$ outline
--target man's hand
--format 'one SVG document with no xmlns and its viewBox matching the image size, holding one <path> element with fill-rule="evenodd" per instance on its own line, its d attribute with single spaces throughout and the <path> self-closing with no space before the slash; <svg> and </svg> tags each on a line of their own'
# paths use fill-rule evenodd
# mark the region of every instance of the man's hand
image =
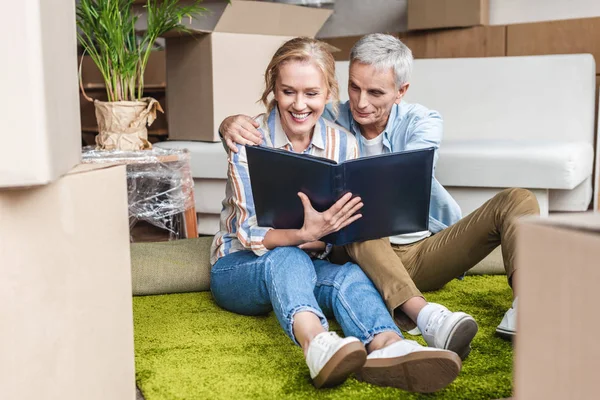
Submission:
<svg viewBox="0 0 600 400">
<path fill-rule="evenodd" d="M 228 148 L 232 151 L 237 153 L 238 151 L 236 144 L 247 145 L 257 145 L 262 143 L 263 139 L 261 133 L 256 129 L 260 126 L 257 121 L 250 117 L 245 115 L 235 115 L 226 118 L 220 125 L 219 130 Z"/>
<path fill-rule="evenodd" d="M 327 210 L 321 213 L 315 210 L 312 206 L 309 199 L 305 194 L 300 192 L 298 195 L 303 203 L 304 211 L 304 224 L 300 231 L 301 235 L 305 242 L 310 242 L 317 241 L 324 236 L 342 229 L 363 216 L 355 213 L 363 206 L 360 197 L 353 198 L 351 193 L 346 194 Z"/>
</svg>

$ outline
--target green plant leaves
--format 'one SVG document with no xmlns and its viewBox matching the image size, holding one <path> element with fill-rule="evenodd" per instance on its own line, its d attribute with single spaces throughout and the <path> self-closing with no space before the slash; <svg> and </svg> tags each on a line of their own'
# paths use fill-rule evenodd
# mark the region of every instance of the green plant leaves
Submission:
<svg viewBox="0 0 600 400">
<path fill-rule="evenodd" d="M 207 9 L 200 7 L 200 0 L 196 0 L 185 5 L 180 5 L 178 0 L 148 0 L 145 6 L 148 20 L 147 30 L 143 32 L 136 32 L 135 26 L 139 16 L 133 12 L 133 0 L 81 0 L 76 9 L 78 32 L 78 40 L 100 70 L 105 82 L 109 101 L 132 101 L 142 99 L 144 85 L 143 76 L 150 54 L 157 38 L 171 30 L 188 31 L 182 23 L 183 18 L 194 18 L 202 14 Z"/>
</svg>

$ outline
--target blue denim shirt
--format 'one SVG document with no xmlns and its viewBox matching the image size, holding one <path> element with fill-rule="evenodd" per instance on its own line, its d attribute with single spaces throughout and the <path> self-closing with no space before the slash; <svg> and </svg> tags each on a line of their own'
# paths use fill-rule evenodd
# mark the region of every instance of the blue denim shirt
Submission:
<svg viewBox="0 0 600 400">
<path fill-rule="evenodd" d="M 438 156 L 437 151 L 443 136 L 443 121 L 441 115 L 437 112 L 426 108 L 420 105 L 402 102 L 393 106 L 383 136 L 384 153 L 404 151 L 432 147 L 436 149 L 434 160 L 434 174 L 432 181 L 430 207 L 429 230 L 434 234 L 461 220 L 462 215 L 460 207 L 443 186 L 435 179 L 435 166 Z M 350 109 L 349 101 L 339 105 L 339 112 L 337 119 L 330 104 L 328 104 L 323 116 L 328 119 L 347 129 L 359 139 L 361 134 L 359 126 L 353 118 Z M 363 154 L 362 141 L 358 139 L 359 145 L 359 152 Z"/>
</svg>

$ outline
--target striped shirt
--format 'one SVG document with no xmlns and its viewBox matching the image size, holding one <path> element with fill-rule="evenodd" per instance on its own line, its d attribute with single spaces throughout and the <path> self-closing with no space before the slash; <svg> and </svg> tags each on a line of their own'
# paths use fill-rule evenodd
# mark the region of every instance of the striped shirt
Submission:
<svg viewBox="0 0 600 400">
<path fill-rule="evenodd" d="M 263 244 L 264 237 L 271 228 L 258 226 L 251 189 L 246 152 L 244 146 L 238 145 L 238 153 L 229 152 L 228 159 L 228 179 L 226 189 L 226 196 L 222 203 L 222 210 L 220 218 L 220 231 L 215 235 L 211 250 L 211 264 L 215 263 L 219 258 L 237 251 L 246 250 L 251 250 L 258 256 L 265 254 L 268 250 Z M 320 118 L 315 126 L 311 142 L 303 153 L 327 158 L 339 162 L 358 157 L 358 143 L 353 135 L 330 121 Z M 292 146 L 282 127 L 279 114 L 276 107 L 267 117 L 263 114 L 256 118 L 260 125 L 259 129 L 264 139 L 261 146 L 292 151 Z"/>
</svg>

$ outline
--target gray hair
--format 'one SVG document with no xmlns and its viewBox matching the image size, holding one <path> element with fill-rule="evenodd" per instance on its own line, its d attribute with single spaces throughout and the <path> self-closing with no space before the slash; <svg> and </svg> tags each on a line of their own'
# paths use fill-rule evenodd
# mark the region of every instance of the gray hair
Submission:
<svg viewBox="0 0 600 400">
<path fill-rule="evenodd" d="M 413 61 L 413 56 L 411 50 L 397 38 L 386 34 L 377 33 L 366 35 L 359 39 L 353 47 L 350 54 L 350 63 L 355 62 L 372 65 L 378 70 L 383 70 L 392 68 L 395 76 L 396 84 L 398 88 L 409 81 L 412 69 Z"/>
</svg>

